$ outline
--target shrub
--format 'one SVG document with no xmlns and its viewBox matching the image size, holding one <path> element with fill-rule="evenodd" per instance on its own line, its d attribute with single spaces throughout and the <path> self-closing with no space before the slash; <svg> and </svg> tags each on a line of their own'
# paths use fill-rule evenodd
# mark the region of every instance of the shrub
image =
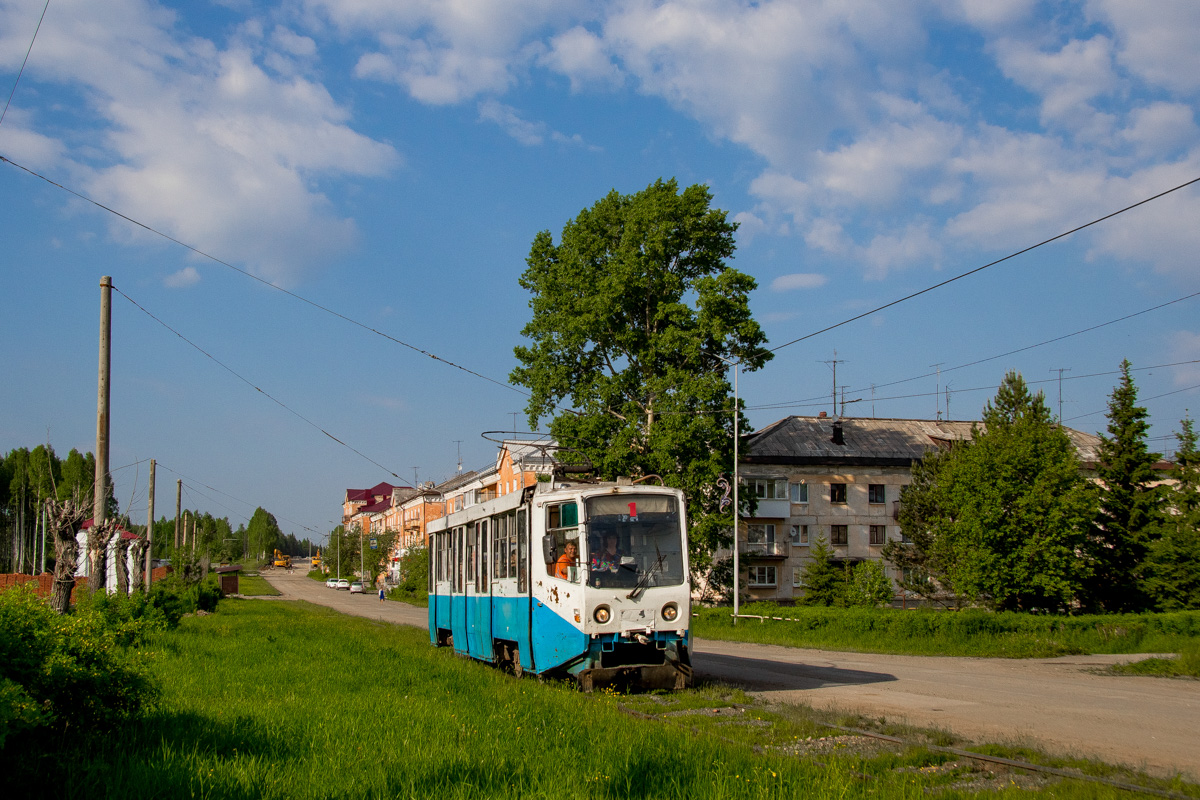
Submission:
<svg viewBox="0 0 1200 800">
<path fill-rule="evenodd" d="M 145 669 L 144 656 L 135 649 L 150 633 L 163 628 L 161 619 L 141 605 L 127 602 L 109 602 L 104 596 L 83 598 L 72 614 L 59 616 L 27 586 L 0 593 L 0 743 L 18 731 L 34 728 L 62 728 L 68 724 L 85 730 L 108 728 L 136 714 L 157 695 Z"/>
</svg>

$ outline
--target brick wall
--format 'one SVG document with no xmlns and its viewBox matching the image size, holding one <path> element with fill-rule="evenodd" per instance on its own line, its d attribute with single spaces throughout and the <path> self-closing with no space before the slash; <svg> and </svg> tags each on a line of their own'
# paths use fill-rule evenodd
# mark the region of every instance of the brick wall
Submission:
<svg viewBox="0 0 1200 800">
<path fill-rule="evenodd" d="M 0 574 L 0 591 L 4 591 L 12 587 L 28 583 L 33 583 L 35 593 L 41 597 L 49 597 L 52 591 L 53 573 L 44 573 L 37 575 L 31 575 L 20 573 L 14 574 Z M 156 567 L 152 572 L 152 583 L 165 579 L 173 570 L 168 566 Z M 87 578 L 78 576 L 75 580 L 75 590 L 85 589 L 87 585 Z"/>
</svg>

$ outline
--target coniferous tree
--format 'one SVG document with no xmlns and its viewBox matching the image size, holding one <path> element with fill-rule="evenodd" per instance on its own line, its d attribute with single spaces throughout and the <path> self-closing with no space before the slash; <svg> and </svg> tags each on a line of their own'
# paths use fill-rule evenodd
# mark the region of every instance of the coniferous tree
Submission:
<svg viewBox="0 0 1200 800">
<path fill-rule="evenodd" d="M 1197 436 L 1190 418 L 1181 421 L 1181 432 L 1175 434 L 1178 442 L 1174 466 L 1170 474 L 1171 482 L 1164 498 L 1166 508 L 1160 528 L 1161 535 L 1151 543 L 1147 563 L 1145 587 L 1156 607 L 1165 610 L 1200 609 L 1200 453 L 1197 449 Z"/>
<path fill-rule="evenodd" d="M 1132 380 L 1130 361 L 1124 360 L 1121 365 L 1121 377 L 1109 400 L 1107 436 L 1101 435 L 1097 473 L 1100 485 L 1099 509 L 1088 552 L 1092 562 L 1092 578 L 1089 582 L 1086 603 L 1095 610 L 1115 612 L 1145 609 L 1150 601 L 1143 584 L 1149 548 L 1161 522 L 1161 493 L 1153 467 L 1162 455 L 1150 451 L 1147 445 L 1148 411 L 1137 403 L 1137 390 Z"/>
<path fill-rule="evenodd" d="M 805 590 L 803 600 L 806 605 L 817 605 L 830 606 L 843 604 L 846 584 L 844 569 L 833 559 L 833 551 L 826 542 L 824 536 L 820 536 L 810 548 L 811 559 L 804 569 L 803 577 Z"/>
</svg>

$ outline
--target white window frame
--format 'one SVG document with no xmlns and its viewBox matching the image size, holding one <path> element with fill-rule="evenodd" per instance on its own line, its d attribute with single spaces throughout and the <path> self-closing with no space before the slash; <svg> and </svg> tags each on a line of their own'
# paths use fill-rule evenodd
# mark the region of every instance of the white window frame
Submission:
<svg viewBox="0 0 1200 800">
<path fill-rule="evenodd" d="M 790 502 L 800 504 L 806 504 L 809 502 L 808 491 L 808 484 L 803 481 L 798 482 L 789 482 L 789 496 Z"/>
<path fill-rule="evenodd" d="M 808 546 L 810 540 L 808 528 L 808 524 L 796 524 L 791 525 L 790 536 L 790 541 L 793 546 Z"/>
<path fill-rule="evenodd" d="M 777 570 L 775 566 L 771 565 L 758 565 L 749 567 L 748 572 L 748 587 L 773 587 L 777 586 Z"/>
<path fill-rule="evenodd" d="M 803 575 L 805 570 L 801 567 L 793 567 L 792 584 L 793 588 L 804 588 Z"/>
</svg>

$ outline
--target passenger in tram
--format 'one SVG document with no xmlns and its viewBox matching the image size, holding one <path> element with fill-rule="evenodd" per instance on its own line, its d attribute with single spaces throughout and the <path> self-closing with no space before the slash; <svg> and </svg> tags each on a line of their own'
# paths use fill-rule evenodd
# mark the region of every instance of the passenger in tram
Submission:
<svg viewBox="0 0 1200 800">
<path fill-rule="evenodd" d="M 574 582 L 578 582 L 578 543 L 573 540 L 569 540 L 565 543 L 564 552 L 558 559 L 556 563 L 554 576 L 558 578 Z"/>
</svg>

